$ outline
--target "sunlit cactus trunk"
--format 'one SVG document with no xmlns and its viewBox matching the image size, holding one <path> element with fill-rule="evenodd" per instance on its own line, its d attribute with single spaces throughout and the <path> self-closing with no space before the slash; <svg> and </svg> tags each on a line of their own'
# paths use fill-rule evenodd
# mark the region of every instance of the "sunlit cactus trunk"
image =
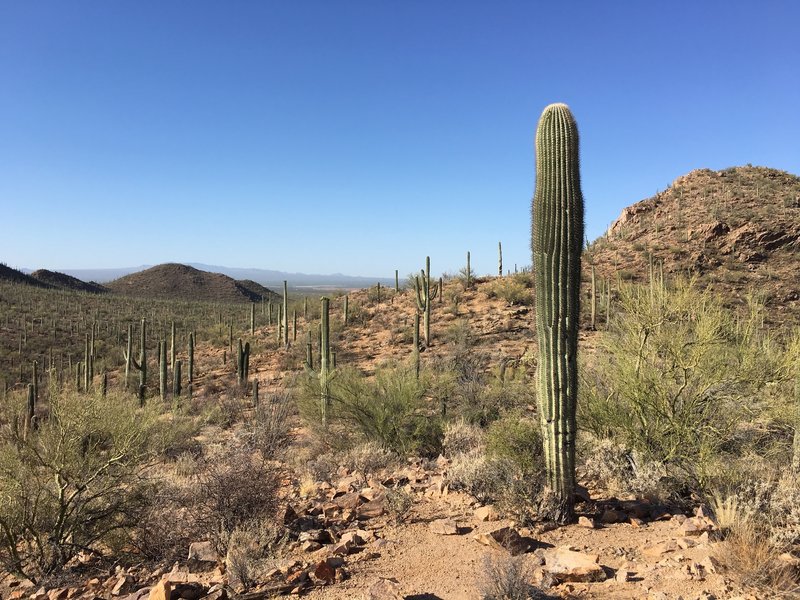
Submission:
<svg viewBox="0 0 800 600">
<path fill-rule="evenodd" d="M 570 521 L 573 517 L 575 486 L 575 449 L 577 384 L 577 351 L 580 299 L 581 259 L 584 225 L 583 206 L 579 170 L 578 131 L 570 109 L 565 104 L 553 104 L 544 109 L 536 133 L 536 184 L 533 202 L 532 248 L 535 277 L 536 324 L 539 351 L 538 382 L 538 398 L 547 476 L 543 511 L 546 516 L 562 523 Z"/>
<path fill-rule="evenodd" d="M 321 301 L 320 353 L 320 370 L 319 374 L 321 398 L 321 415 L 323 426 L 327 428 L 329 414 L 330 400 L 330 339 L 329 316 L 329 298 L 322 296 Z"/>
</svg>

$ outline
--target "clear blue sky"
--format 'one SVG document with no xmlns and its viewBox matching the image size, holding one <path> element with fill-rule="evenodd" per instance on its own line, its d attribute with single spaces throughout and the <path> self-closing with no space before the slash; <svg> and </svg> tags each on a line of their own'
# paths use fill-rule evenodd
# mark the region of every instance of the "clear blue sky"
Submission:
<svg viewBox="0 0 800 600">
<path fill-rule="evenodd" d="M 542 108 L 553 101 L 569 103 L 579 125 L 587 233 L 592 240 L 628 205 L 667 187 L 674 178 L 698 167 L 721 168 L 749 163 L 800 172 L 800 5 L 797 1 L 587 2 L 378 0 L 192 1 L 2 1 L 0 13 L 0 261 L 18 267 L 75 268 L 127 266 L 175 261 L 308 272 L 382 276 L 415 271 L 430 253 L 434 272 L 459 270 L 468 249 L 478 273 L 495 272 L 497 241 L 503 241 L 505 265 L 529 264 L 530 199 L 534 185 L 533 135 Z"/>
</svg>

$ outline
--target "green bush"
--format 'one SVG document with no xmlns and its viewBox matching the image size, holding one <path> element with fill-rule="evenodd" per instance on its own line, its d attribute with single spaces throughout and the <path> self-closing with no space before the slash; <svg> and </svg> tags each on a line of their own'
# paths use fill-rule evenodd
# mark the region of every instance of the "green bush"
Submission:
<svg viewBox="0 0 800 600">
<path fill-rule="evenodd" d="M 491 424 L 487 432 L 487 454 L 491 457 L 505 459 L 514 464 L 524 476 L 540 472 L 544 467 L 542 452 L 542 444 L 541 431 L 539 423 L 516 412 L 506 415 Z"/>
<path fill-rule="evenodd" d="M 340 445 L 351 446 L 363 441 L 374 441 L 383 448 L 401 455 L 415 454 L 434 457 L 441 451 L 442 427 L 435 407 L 426 402 L 425 391 L 427 387 L 425 380 L 416 378 L 413 369 L 396 366 L 380 367 L 372 378 L 368 378 L 354 369 L 348 368 L 338 369 L 333 375 L 330 385 L 331 403 L 329 413 L 329 429 L 337 432 L 319 432 L 326 440 L 336 440 Z M 305 380 L 298 404 L 302 417 L 313 427 L 320 429 L 320 391 L 318 378 L 312 375 Z"/>
<path fill-rule="evenodd" d="M 708 292 L 699 291 L 691 282 L 678 281 L 673 288 L 651 290 L 649 286 L 624 286 L 620 289 L 617 313 L 593 363 L 584 365 L 578 424 L 600 438 L 611 438 L 638 452 L 648 461 L 663 464 L 681 479 L 706 487 L 726 454 L 741 453 L 747 423 L 756 421 L 775 407 L 765 396 L 774 383 L 786 378 L 782 356 L 777 347 L 760 328 L 761 317 L 756 306 L 745 319 L 736 319 Z"/>
<path fill-rule="evenodd" d="M 484 287 L 489 298 L 500 298 L 512 305 L 533 305 L 534 301 L 533 286 L 533 278 L 531 274 L 527 273 L 521 273 L 510 276 L 494 279 Z"/>
<path fill-rule="evenodd" d="M 48 416 L 40 420 L 37 430 L 26 436 L 15 425 L 20 421 L 21 399 L 10 398 L 0 408 L 0 563 L 7 571 L 28 577 L 36 581 L 60 569 L 79 552 L 87 549 L 98 550 L 99 544 L 117 531 L 132 524 L 140 496 L 142 471 L 163 450 L 176 444 L 167 423 L 161 421 L 155 401 L 140 409 L 135 397 L 111 392 L 107 397 L 63 392 L 51 394 Z"/>
</svg>

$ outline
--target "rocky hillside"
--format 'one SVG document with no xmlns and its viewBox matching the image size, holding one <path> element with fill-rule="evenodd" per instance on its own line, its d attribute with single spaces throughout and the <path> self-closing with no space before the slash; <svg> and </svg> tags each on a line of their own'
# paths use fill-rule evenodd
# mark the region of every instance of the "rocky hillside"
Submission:
<svg viewBox="0 0 800 600">
<path fill-rule="evenodd" d="M 797 274 L 800 263 L 800 178 L 790 173 L 763 167 L 744 166 L 715 171 L 698 169 L 676 179 L 668 189 L 626 208 L 605 235 L 591 245 L 587 256 L 604 278 L 643 281 L 649 276 L 651 259 L 657 271 L 662 262 L 665 276 L 681 273 L 697 276 L 702 284 L 710 285 L 733 304 L 741 304 L 751 290 L 762 295 L 775 322 L 797 321 L 800 316 L 800 279 Z"/>
<path fill-rule="evenodd" d="M 37 280 L 26 274 L 16 269 L 11 268 L 0 262 L 0 281 L 3 281 L 12 283 L 30 285 L 38 287 L 49 287 L 49 285 Z"/>
<path fill-rule="evenodd" d="M 50 271 L 45 269 L 40 269 L 31 273 L 30 277 L 35 280 L 54 288 L 93 293 L 105 293 L 109 291 L 101 285 L 94 282 L 85 282 L 81 280 L 63 273 Z"/>
<path fill-rule="evenodd" d="M 222 302 L 256 302 L 277 296 L 274 292 L 252 281 L 237 281 L 222 274 L 205 272 L 186 265 L 171 263 L 167 263 L 123 277 L 109 283 L 107 287 L 115 293 L 163 299 Z"/>
</svg>

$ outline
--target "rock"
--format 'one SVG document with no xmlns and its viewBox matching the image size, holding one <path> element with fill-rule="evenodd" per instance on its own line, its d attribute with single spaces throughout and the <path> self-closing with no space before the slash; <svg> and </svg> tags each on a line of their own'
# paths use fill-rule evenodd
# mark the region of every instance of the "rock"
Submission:
<svg viewBox="0 0 800 600">
<path fill-rule="evenodd" d="M 123 594 L 127 594 L 131 591 L 135 581 L 133 577 L 125 574 L 118 576 L 111 590 L 111 596 L 118 596 Z M 62 595 L 52 595 L 56 590 L 51 590 L 51 592 L 48 596 L 49 600 L 65 600 L 67 596 L 66 593 L 67 591 L 64 587 Z"/>
<path fill-rule="evenodd" d="M 715 527 L 712 521 L 707 517 L 699 516 L 685 519 L 680 528 L 680 531 L 683 536 L 688 536 L 697 537 L 704 533 L 713 531 Z"/>
<path fill-rule="evenodd" d="M 171 586 L 168 580 L 162 580 L 151 588 L 149 595 L 148 600 L 171 600 Z"/>
<path fill-rule="evenodd" d="M 477 508 L 474 512 L 475 518 L 479 521 L 495 521 L 499 520 L 499 515 L 494 505 L 488 505 Z"/>
<path fill-rule="evenodd" d="M 319 542 L 308 540 L 302 543 L 301 547 L 304 552 L 314 552 L 322 548 L 322 546 Z"/>
<path fill-rule="evenodd" d="M 598 555 L 590 555 L 575 551 L 564 546 L 545 552 L 545 571 L 560 583 L 569 582 L 597 582 L 606 580 L 606 573 L 600 565 Z"/>
<path fill-rule="evenodd" d="M 150 593 L 150 587 L 144 587 L 121 598 L 120 600 L 146 600 Z"/>
<path fill-rule="evenodd" d="M 595 529 L 596 525 L 594 521 L 585 516 L 580 516 L 578 520 L 578 526 L 579 526 L 591 529 Z"/>
<path fill-rule="evenodd" d="M 207 591 L 206 587 L 202 584 L 198 582 L 182 582 L 174 585 L 170 596 L 171 600 L 199 600 L 205 596 Z"/>
<path fill-rule="evenodd" d="M 400 585 L 398 581 L 394 579 L 384 578 L 380 578 L 371 586 L 363 596 L 364 600 L 403 600 L 404 596 Z"/>
<path fill-rule="evenodd" d="M 347 555 L 351 553 L 355 550 L 357 546 L 353 540 L 350 539 L 345 541 L 341 541 L 333 546 L 331 550 L 333 554 L 340 555 Z"/>
<path fill-rule="evenodd" d="M 215 564 L 220 560 L 210 541 L 203 541 L 201 542 L 194 542 L 189 545 L 188 559 L 191 561 L 211 563 Z"/>
<path fill-rule="evenodd" d="M 364 520 L 374 518 L 383 515 L 385 511 L 383 497 L 382 497 L 360 505 L 356 510 L 356 515 L 359 520 Z"/>
<path fill-rule="evenodd" d="M 329 562 L 323 560 L 316 564 L 314 568 L 313 574 L 316 580 L 323 582 L 323 583 L 330 584 L 334 582 L 336 577 L 336 569 L 327 563 Z"/>
<path fill-rule="evenodd" d="M 622 523 L 628 520 L 627 513 L 618 510 L 612 509 L 607 509 L 601 514 L 600 519 L 601 523 L 606 524 Z"/>
<path fill-rule="evenodd" d="M 621 583 L 627 583 L 632 575 L 631 572 L 625 569 L 619 569 L 616 573 L 614 578 L 616 582 Z"/>
<path fill-rule="evenodd" d="M 520 535 L 518 531 L 510 527 L 503 527 L 492 531 L 475 534 L 474 539 L 480 543 L 494 548 L 507 550 L 513 557 L 531 550 L 531 540 Z"/>
<path fill-rule="evenodd" d="M 458 535 L 458 527 L 455 521 L 451 519 L 440 519 L 429 522 L 429 528 L 431 532 L 440 535 Z"/>
<path fill-rule="evenodd" d="M 645 524 L 643 520 L 637 517 L 630 517 L 629 519 L 630 523 L 633 528 L 641 528 L 645 526 Z"/>
<path fill-rule="evenodd" d="M 47 596 L 48 600 L 66 600 L 68 597 L 70 589 L 65 587 L 61 588 L 55 588 L 48 591 Z M 126 584 L 126 578 L 121 576 L 122 584 Z M 117 593 L 113 595 L 119 595 L 119 591 Z"/>
<path fill-rule="evenodd" d="M 290 504 L 288 504 L 280 510 L 278 514 L 278 520 L 284 524 L 284 525 L 288 525 L 298 518 L 298 515 L 294 509 Z"/>
<path fill-rule="evenodd" d="M 674 540 L 668 540 L 645 548 L 641 551 L 643 555 L 650 558 L 658 558 L 667 553 L 675 551 L 679 549 L 678 543 Z"/>
<path fill-rule="evenodd" d="M 290 585 L 295 586 L 301 585 L 308 581 L 308 570 L 302 569 L 289 574 L 286 578 L 286 583 Z"/>
<path fill-rule="evenodd" d="M 335 497 L 334 502 L 342 509 L 355 510 L 361 502 L 360 495 L 358 492 L 350 492 L 341 496 Z"/>
</svg>

